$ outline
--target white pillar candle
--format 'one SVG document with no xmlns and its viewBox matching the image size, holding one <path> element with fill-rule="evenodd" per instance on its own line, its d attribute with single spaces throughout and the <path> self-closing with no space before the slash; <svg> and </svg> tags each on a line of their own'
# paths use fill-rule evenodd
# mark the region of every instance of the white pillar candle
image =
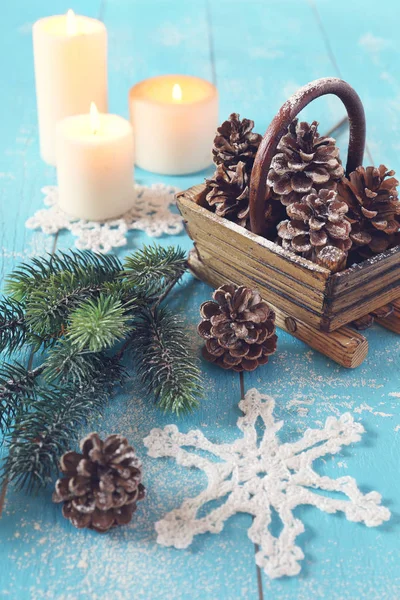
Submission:
<svg viewBox="0 0 400 600">
<path fill-rule="evenodd" d="M 133 133 L 130 123 L 120 116 L 109 114 L 99 114 L 93 104 L 89 114 L 69 117 L 59 122 L 56 129 L 57 172 L 60 208 L 73 217 L 91 220 L 104 220 L 120 216 L 132 207 L 134 200 L 133 177 L 134 154 Z"/>
<path fill-rule="evenodd" d="M 68 116 L 86 113 L 91 101 L 95 102 L 101 112 L 107 112 L 107 33 L 104 24 L 98 20 L 76 15 L 70 10 L 66 15 L 53 16 L 39 20 L 33 25 L 33 41 L 36 87 L 41 154 L 44 161 L 52 165 L 56 165 L 55 146 L 55 131 L 57 122 Z"/>
<path fill-rule="evenodd" d="M 168 75 L 150 78 L 135 85 L 130 91 L 129 100 L 131 121 L 134 131 L 136 164 L 143 169 L 167 175 L 180 175 L 196 172 L 209 166 L 212 161 L 212 146 L 218 124 L 218 90 L 210 83 L 196 77 L 180 75 Z"/>
</svg>

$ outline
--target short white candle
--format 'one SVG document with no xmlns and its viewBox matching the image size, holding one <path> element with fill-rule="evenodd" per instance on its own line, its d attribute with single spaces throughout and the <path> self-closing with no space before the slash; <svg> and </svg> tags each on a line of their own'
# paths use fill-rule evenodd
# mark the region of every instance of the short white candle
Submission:
<svg viewBox="0 0 400 600">
<path fill-rule="evenodd" d="M 52 165 L 56 165 L 55 146 L 55 129 L 58 121 L 68 116 L 86 113 L 91 101 L 95 102 L 101 112 L 107 112 L 107 33 L 104 24 L 98 20 L 76 15 L 70 10 L 66 15 L 53 16 L 39 20 L 33 25 L 33 40 L 35 72 L 41 154 L 44 161 Z"/>
<path fill-rule="evenodd" d="M 180 175 L 196 172 L 209 166 L 212 161 L 212 145 L 218 124 L 218 96 L 217 89 L 211 83 L 196 77 L 180 75 L 169 75 L 150 78 L 135 85 L 130 91 L 129 101 L 131 122 L 134 128 L 136 164 L 143 169 L 166 175 Z"/>
<path fill-rule="evenodd" d="M 56 129 L 57 172 L 60 208 L 73 217 L 91 220 L 103 220 L 118 217 L 130 209 L 134 201 L 133 176 L 134 154 L 133 132 L 130 123 L 120 116 L 109 114 L 99 114 L 93 104 L 89 114 L 69 117 L 59 122 Z"/>
</svg>

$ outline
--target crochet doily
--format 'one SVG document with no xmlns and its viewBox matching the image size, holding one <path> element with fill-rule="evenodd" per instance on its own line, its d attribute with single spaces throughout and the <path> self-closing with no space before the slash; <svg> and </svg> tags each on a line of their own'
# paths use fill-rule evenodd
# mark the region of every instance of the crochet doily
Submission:
<svg viewBox="0 0 400 600">
<path fill-rule="evenodd" d="M 106 253 L 127 243 L 127 234 L 129 230 L 142 230 L 152 237 L 158 237 L 164 234 L 174 235 L 180 233 L 183 229 L 183 222 L 181 216 L 170 211 L 170 206 L 175 204 L 174 195 L 178 189 L 164 184 L 154 184 L 150 186 L 145 186 L 134 183 L 135 202 L 133 208 L 118 219 L 97 222 L 78 219 L 69 216 L 58 207 L 58 190 L 56 186 L 47 186 L 41 189 L 45 195 L 44 202 L 47 208 L 41 209 L 26 221 L 26 227 L 33 229 L 40 229 L 47 234 L 55 234 L 64 229 L 68 230 L 77 238 L 75 244 L 78 249 L 88 249 L 98 253 Z"/>
<path fill-rule="evenodd" d="M 297 575 L 301 568 L 299 563 L 304 557 L 302 550 L 295 543 L 297 536 L 304 531 L 304 524 L 292 514 L 298 505 L 311 505 L 327 513 L 343 512 L 349 521 L 361 522 L 370 527 L 379 525 L 390 518 L 390 510 L 380 505 L 381 497 L 377 492 L 361 493 L 354 478 L 348 476 L 335 479 L 319 475 L 313 468 L 313 462 L 324 455 L 338 453 L 342 447 L 359 441 L 364 429 L 348 412 L 339 418 L 329 417 L 322 429 L 308 429 L 300 440 L 281 444 L 277 435 L 284 421 L 275 421 L 273 414 L 275 402 L 271 397 L 262 394 L 252 388 L 238 405 L 245 415 L 237 420 L 237 425 L 244 435 L 231 444 L 216 444 L 211 442 L 197 429 L 186 434 L 180 433 L 174 424 L 161 429 L 153 429 L 144 442 L 151 457 L 174 457 L 180 465 L 201 469 L 208 477 L 208 487 L 196 497 L 186 499 L 180 508 L 171 511 L 155 525 L 159 544 L 181 549 L 189 546 L 195 535 L 206 532 L 220 533 L 227 518 L 239 512 L 250 513 L 254 518 L 247 535 L 260 549 L 256 555 L 256 562 L 272 578 Z M 269 532 L 273 508 L 282 522 L 282 530 L 277 538 Z M 226 497 L 226 502 L 197 519 L 197 513 L 206 503 Z M 266 429 L 258 445 L 255 425 L 260 416 Z M 188 451 L 188 447 L 210 453 L 223 462 L 213 462 L 201 455 Z M 343 498 L 331 498 L 312 491 L 317 490 L 342 493 Z"/>
</svg>

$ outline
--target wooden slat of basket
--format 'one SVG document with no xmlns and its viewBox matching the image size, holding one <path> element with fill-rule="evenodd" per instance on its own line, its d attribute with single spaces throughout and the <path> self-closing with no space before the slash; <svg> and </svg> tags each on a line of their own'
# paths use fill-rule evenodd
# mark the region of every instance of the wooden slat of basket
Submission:
<svg viewBox="0 0 400 600">
<path fill-rule="evenodd" d="M 297 319 L 293 319 L 288 313 L 270 303 L 276 314 L 276 321 L 278 326 L 309 345 L 316 350 L 343 366 L 349 368 L 354 368 L 360 365 L 366 357 L 368 352 L 368 343 L 365 337 L 349 328 L 344 327 L 330 333 L 320 331 Z M 189 257 L 189 265 L 193 273 L 199 278 L 212 286 L 217 287 L 225 283 L 232 283 L 227 275 L 218 272 L 218 262 L 215 262 L 215 268 L 211 268 L 200 260 L 196 250 L 192 250 Z"/>
<path fill-rule="evenodd" d="M 278 275 L 282 276 L 287 275 L 291 276 L 305 285 L 322 291 L 326 290 L 327 282 L 332 276 L 331 271 L 286 251 L 272 242 L 254 234 L 234 223 L 220 217 L 196 204 L 193 200 L 196 193 L 202 190 L 205 186 L 195 186 L 177 195 L 178 207 L 186 222 L 189 234 L 195 241 L 199 241 L 191 236 L 191 230 L 195 234 L 201 233 L 209 237 L 212 236 L 224 244 L 228 239 L 230 245 L 235 247 L 240 254 L 252 256 L 275 270 Z"/>
<path fill-rule="evenodd" d="M 290 298 L 293 302 L 293 295 L 297 295 L 297 303 L 305 309 L 310 309 L 319 315 L 323 315 L 325 295 L 320 291 L 307 286 L 306 297 L 303 285 L 288 275 L 283 278 L 276 275 L 276 270 L 272 269 L 266 264 L 248 255 L 244 259 L 242 254 L 235 248 L 226 243 L 222 244 L 212 237 L 198 236 L 198 241 L 196 243 L 197 248 L 202 247 L 208 254 L 213 256 L 241 272 L 246 274 L 251 278 L 257 280 L 257 282 L 267 288 L 273 293 Z"/>
<path fill-rule="evenodd" d="M 349 268 L 344 271 L 334 274 L 332 278 L 332 288 L 333 294 L 338 296 L 343 292 L 347 292 L 353 289 L 359 289 L 360 285 L 364 285 L 376 278 L 380 278 L 387 272 L 396 271 L 400 272 L 400 246 L 392 249 L 378 255 L 359 264 Z"/>
<path fill-rule="evenodd" d="M 400 335 L 400 298 L 392 303 L 394 309 L 391 315 L 384 318 L 376 319 L 376 322 L 387 329 L 392 331 Z"/>
<path fill-rule="evenodd" d="M 277 291 L 275 287 L 270 282 L 266 287 L 262 269 L 259 269 L 258 276 L 251 273 L 247 267 L 247 262 L 242 260 L 241 266 L 232 263 L 229 259 L 225 260 L 221 252 L 216 251 L 212 252 L 200 242 L 194 244 L 200 260 L 205 264 L 213 268 L 217 269 L 219 273 L 223 274 L 232 282 L 238 285 L 245 285 L 249 287 L 258 289 L 264 298 L 273 304 L 280 306 L 287 314 L 294 315 L 294 303 L 292 298 L 287 299 L 281 291 Z M 295 314 L 300 320 L 305 318 L 308 323 L 318 329 L 321 322 L 321 312 L 317 313 L 312 311 L 310 307 L 302 305 L 300 302 L 296 302 L 296 310 Z"/>
<path fill-rule="evenodd" d="M 333 316 L 327 317 L 327 321 L 324 320 L 322 324 L 322 328 L 327 331 L 335 330 L 344 324 L 346 324 L 356 320 L 386 304 L 392 303 L 400 296 L 400 281 L 399 284 L 392 287 L 385 291 L 381 290 L 378 295 L 371 297 L 362 297 L 359 302 L 347 308 L 342 310 Z M 363 290 L 361 286 L 360 290 L 361 294 Z"/>
<path fill-rule="evenodd" d="M 333 314 L 362 303 L 372 304 L 379 295 L 378 300 L 385 295 L 393 295 L 392 299 L 396 299 L 400 294 L 400 256 L 398 259 L 399 264 L 397 268 L 383 272 L 381 275 L 376 274 L 376 279 L 368 282 L 360 283 L 358 287 L 348 290 L 342 289 L 338 292 L 333 286 L 332 291 L 332 297 L 330 301 L 330 308 Z M 386 283 L 382 288 L 382 281 Z M 380 302 L 381 307 L 384 303 Z M 379 284 L 379 290 L 376 289 Z"/>
</svg>

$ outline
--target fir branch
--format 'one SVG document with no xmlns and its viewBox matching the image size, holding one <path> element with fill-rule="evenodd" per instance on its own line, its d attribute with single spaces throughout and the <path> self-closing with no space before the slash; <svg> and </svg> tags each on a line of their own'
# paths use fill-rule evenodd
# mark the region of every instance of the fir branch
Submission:
<svg viewBox="0 0 400 600">
<path fill-rule="evenodd" d="M 136 325 L 133 350 L 138 374 L 145 387 L 148 394 L 154 395 L 159 406 L 165 411 L 171 411 L 177 414 L 189 412 L 198 406 L 201 389 L 200 371 L 191 351 L 189 342 L 185 334 L 185 328 L 181 320 L 164 308 L 153 310 L 145 310 Z"/>
<path fill-rule="evenodd" d="M 11 298 L 3 298 L 0 302 L 0 352 L 6 351 L 9 355 L 10 354 L 19 349 L 24 345 L 27 339 L 27 330 L 25 320 L 24 309 L 21 303 Z"/>
<path fill-rule="evenodd" d="M 86 273 L 95 274 L 103 281 L 110 281 L 121 271 L 122 266 L 118 258 L 111 255 L 99 255 L 86 251 L 73 251 L 68 254 L 61 252 L 39 258 L 34 258 L 28 263 L 23 264 L 16 269 L 6 280 L 6 292 L 15 299 L 21 302 L 33 291 L 39 286 L 45 288 L 47 283 L 54 281 L 54 276 L 64 273 L 68 273 L 72 275 L 77 283 L 81 285 L 81 279 Z"/>
<path fill-rule="evenodd" d="M 180 321 L 160 305 L 185 271 L 186 263 L 183 251 L 172 248 L 148 247 L 127 259 L 123 268 L 118 259 L 108 256 L 98 256 L 88 252 L 59 253 L 22 265 L 9 277 L 7 286 L 11 296 L 0 303 L 0 347 L 10 351 L 34 342 L 34 350 L 46 351 L 46 355 L 34 370 L 26 369 L 17 363 L 0 368 L 0 427 L 11 450 L 4 466 L 3 475 L 22 487 L 33 489 L 48 482 L 60 456 L 79 432 L 78 427 L 100 411 L 112 389 L 125 375 L 120 361 L 127 350 L 133 351 L 139 375 L 148 393 L 153 395 L 161 408 L 180 414 L 197 406 L 201 390 L 199 371 Z"/>
<path fill-rule="evenodd" d="M 35 382 L 37 373 L 28 370 L 19 363 L 10 364 L 4 363 L 0 369 L 0 431 L 3 436 L 10 428 L 14 419 L 36 398 L 36 384 Z"/>
<path fill-rule="evenodd" d="M 101 295 L 97 298 L 88 300 L 79 306 L 70 316 L 70 320 L 68 332 L 68 338 L 76 347 L 78 352 L 87 349 L 92 352 L 98 352 L 111 347 L 118 341 L 125 337 L 132 328 L 129 324 L 132 319 L 128 313 L 129 309 L 133 309 L 133 301 L 124 306 L 119 299 L 108 296 Z"/>
<path fill-rule="evenodd" d="M 10 433 L 9 450 L 9 456 L 5 459 L 2 471 L 3 478 L 14 483 L 18 490 L 24 488 L 29 492 L 35 491 L 52 481 L 52 475 L 58 471 L 58 464 L 59 458 L 71 445 L 78 437 L 80 427 L 94 417 L 100 414 L 106 403 L 113 386 L 122 382 L 122 372 L 119 366 L 110 363 L 109 368 L 96 378 L 82 386 L 72 386 L 62 389 L 57 387 L 42 391 L 41 397 L 32 406 L 32 410 L 19 418 L 17 431 Z"/>
<path fill-rule="evenodd" d="M 92 298 L 101 293 L 105 284 L 112 281 L 118 276 L 120 272 L 109 272 L 105 270 L 96 271 L 94 267 L 89 265 L 86 269 L 80 273 L 67 271 L 53 275 L 30 292 L 26 300 L 26 321 L 32 332 L 45 339 L 56 338 L 61 334 L 70 314 L 86 300 Z"/>
<path fill-rule="evenodd" d="M 136 252 L 125 260 L 123 273 L 126 279 L 138 290 L 142 290 L 146 295 L 151 296 L 157 295 L 162 293 L 164 289 L 168 287 L 172 281 L 178 281 L 186 269 L 186 263 L 185 252 L 179 248 L 171 247 L 163 248 L 162 246 L 145 246 L 143 249 Z"/>
<path fill-rule="evenodd" d="M 58 341 L 56 345 L 51 348 L 44 363 L 43 377 L 46 382 L 55 384 L 57 382 L 62 383 L 67 382 L 81 386 L 109 368 L 109 363 L 110 359 L 104 352 L 98 352 L 78 351 L 75 345 L 68 339 L 65 338 Z M 120 359 L 117 357 L 116 361 Z"/>
</svg>

